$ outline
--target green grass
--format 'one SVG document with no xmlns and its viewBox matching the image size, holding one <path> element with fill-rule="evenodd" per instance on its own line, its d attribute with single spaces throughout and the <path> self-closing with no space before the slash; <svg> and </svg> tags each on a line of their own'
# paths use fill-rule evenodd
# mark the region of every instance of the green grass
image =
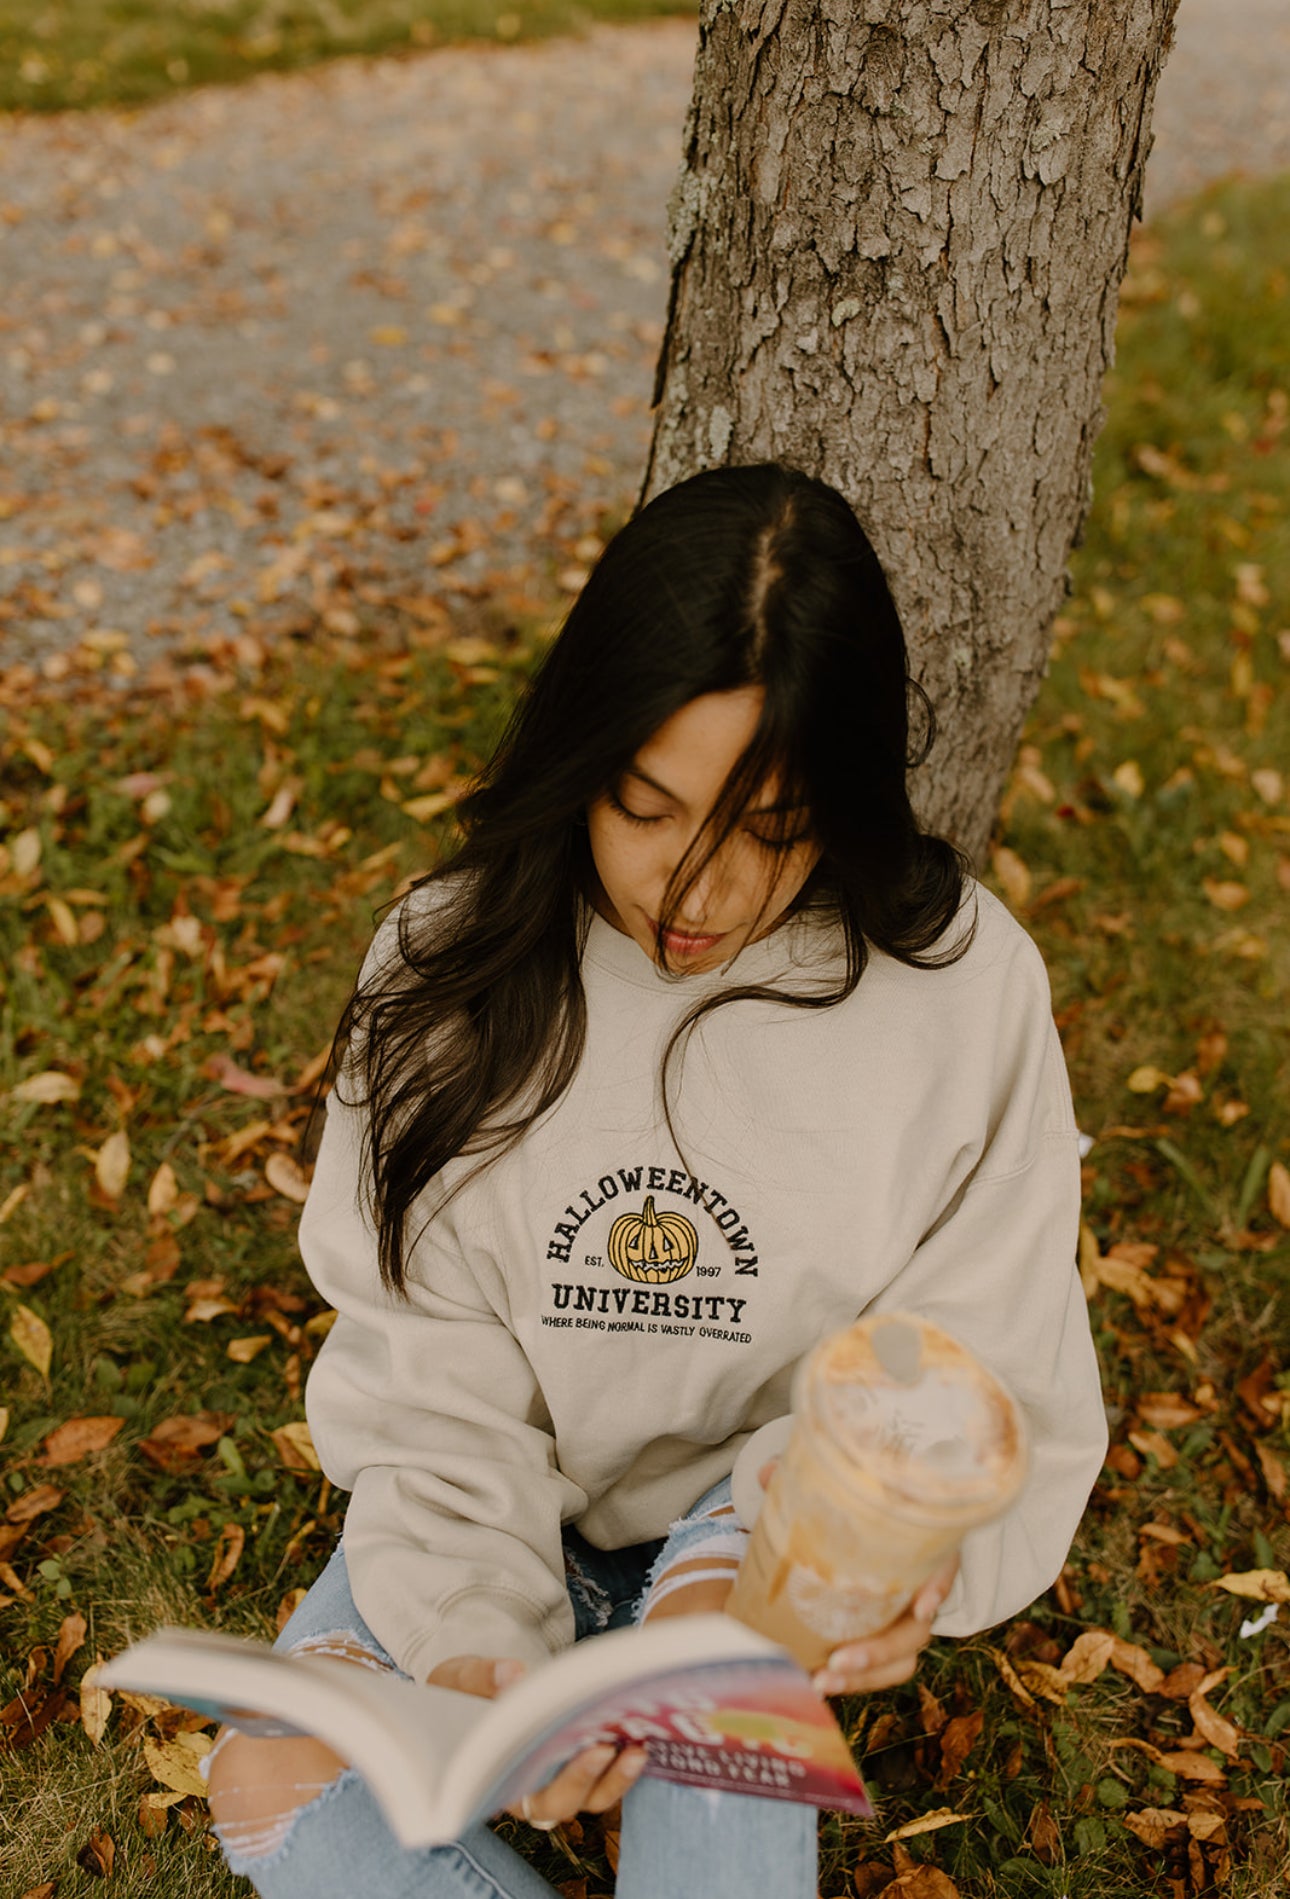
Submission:
<svg viewBox="0 0 1290 1899">
<path fill-rule="evenodd" d="M 1290 1716 L 1286 1628 L 1240 1640 L 1245 1605 L 1211 1586 L 1226 1571 L 1290 1566 L 1284 1490 L 1287 1421 L 1264 1401 L 1289 1390 L 1290 1236 L 1268 1207 L 1273 1166 L 1290 1166 L 1286 914 L 1290 867 L 1290 733 L 1290 432 L 1284 338 L 1290 321 L 1290 182 L 1213 191 L 1136 243 L 1098 462 L 1096 506 L 997 838 L 996 875 L 1046 953 L 1082 1126 L 1097 1138 L 1085 1168 L 1089 1247 L 1141 1246 L 1138 1300 L 1102 1284 L 1091 1307 L 1114 1429 L 1112 1452 L 1062 1585 L 1006 1629 L 930 1652 L 916 1686 L 847 1708 L 882 1809 L 880 1829 L 827 1817 L 821 1894 L 873 1893 L 905 1862 L 936 1864 L 967 1899 L 1082 1899 L 1209 1892 L 1265 1899 L 1290 1872 L 1283 1747 Z M 2 1555 L 30 1600 L 0 1580 L 0 1705 L 33 1673 L 36 1706 L 52 1688 L 54 1641 L 72 1610 L 89 1625 L 64 1679 L 165 1618 L 271 1635 L 285 1598 L 312 1580 L 334 1540 L 342 1510 L 316 1472 L 288 1468 L 274 1430 L 301 1417 L 300 1391 L 323 1316 L 293 1251 L 294 1208 L 264 1175 L 303 1127 L 305 1094 L 267 1102 L 228 1092 L 206 1067 L 217 1056 L 292 1084 L 324 1043 L 380 903 L 435 852 L 437 828 L 402 808 L 485 754 L 540 631 L 497 611 L 498 656 L 384 630 L 281 650 L 253 674 L 230 652 L 215 672 L 108 690 L 86 656 L 59 697 L 14 679 L 1 764 L 0 1091 L 52 1069 L 74 1078 L 79 1098 L 43 1106 L 4 1097 L 10 1144 L 0 1160 L 2 1268 L 45 1265 L 0 1290 L 0 1359 L 7 1407 L 0 1515 L 51 1482 L 66 1494 Z M 115 1841 L 114 1893 L 243 1893 L 210 1851 L 199 1804 L 181 1801 L 157 1838 L 140 1829 L 139 1800 L 154 1784 L 141 1750 L 159 1722 L 119 1703 L 97 1749 L 73 1718 L 0 1755 L 0 1852 L 14 1894 L 58 1878 L 60 1899 L 98 1889 L 78 1858 L 95 1826 Z M 1111 1629 L 1156 1660 L 1230 1671 L 1209 1690 L 1214 1707 L 1242 1730 L 1238 1761 L 1198 1749 L 1227 1779 L 1211 1791 L 1159 1764 L 1192 1729 L 1187 1702 L 1152 1696 L 1115 1671 L 1057 1701 L 1018 1702 L 998 1666 L 1057 1661 L 1084 1627 Z M 539 1845 L 539 1864 L 574 1895 L 611 1891 L 599 1825 Z M 170 1472 L 139 1449 L 167 1417 L 220 1413 L 221 1436 Z M 109 1448 L 53 1470 L 39 1461 L 49 1431 L 76 1414 L 123 1420 Z M 1124 1823 L 1146 1807 L 1184 1809 L 1207 1840 L 1148 1849 Z M 48 1381 L 7 1336 L 20 1303 L 50 1328 Z M 95 1188 L 94 1155 L 123 1128 L 132 1169 L 117 1201 Z M 943 1772 L 939 1724 L 982 1715 L 982 1730 L 958 1770 Z M 882 1833 L 944 1806 L 962 1818 L 897 1848 Z M 213 1556 L 228 1525 L 246 1537 L 232 1576 L 208 1588 Z M 1158 1427 L 1139 1411 L 1146 1393 L 1172 1393 L 1196 1414 Z M 146 1196 L 164 1161 L 185 1201 L 149 1215 Z M 229 1308 L 189 1323 L 194 1282 L 215 1280 Z M 285 783 L 296 804 L 275 828 L 260 821 Z M 228 1355 L 234 1340 L 269 1338 L 249 1363 Z"/>
<path fill-rule="evenodd" d="M 510 41 L 582 30 L 595 20 L 636 21 L 664 14 L 694 14 L 696 0 L 0 0 L 0 110 L 45 111 L 101 105 L 135 106 L 195 85 L 240 80 L 268 70 L 296 70 L 336 56 L 404 53 L 464 40 Z"/>
</svg>

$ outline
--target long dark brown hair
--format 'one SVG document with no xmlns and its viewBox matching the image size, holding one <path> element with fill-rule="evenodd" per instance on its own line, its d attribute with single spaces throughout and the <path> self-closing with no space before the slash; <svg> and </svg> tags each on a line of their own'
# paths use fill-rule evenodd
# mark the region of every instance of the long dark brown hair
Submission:
<svg viewBox="0 0 1290 1899">
<path fill-rule="evenodd" d="M 754 685 L 765 689 L 759 723 L 700 835 L 675 870 L 659 922 L 659 949 L 687 891 L 773 771 L 784 803 L 804 803 L 822 856 L 793 908 L 818 913 L 841 931 L 842 970 L 835 988 L 799 995 L 753 986 L 722 988 L 682 1016 L 663 1059 L 664 1109 L 673 1128 L 666 1078 L 673 1053 L 709 1010 L 752 995 L 814 1008 L 833 1006 L 855 991 L 872 947 L 914 967 L 942 966 L 964 952 L 971 926 L 943 941 L 962 903 L 967 865 L 950 843 L 919 831 L 906 790 L 907 769 L 923 760 L 934 733 L 930 704 L 910 678 L 902 628 L 878 559 L 847 501 L 828 484 L 776 463 L 705 471 L 653 499 L 609 543 L 518 706 L 493 756 L 460 808 L 461 845 L 388 920 L 336 1033 L 342 1083 L 365 1108 L 364 1174 L 385 1285 L 403 1292 L 411 1245 L 449 1196 L 427 1192 L 453 1157 L 476 1154 L 481 1168 L 510 1148 L 566 1091 L 581 1061 L 587 1020 L 579 963 L 598 888 L 584 816 L 667 719 L 698 696 Z"/>
</svg>

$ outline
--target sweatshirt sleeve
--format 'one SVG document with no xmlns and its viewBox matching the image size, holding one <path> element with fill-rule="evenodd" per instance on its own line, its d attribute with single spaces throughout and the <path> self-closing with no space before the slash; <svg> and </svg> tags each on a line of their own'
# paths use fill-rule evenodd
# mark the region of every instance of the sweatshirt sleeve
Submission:
<svg viewBox="0 0 1290 1899">
<path fill-rule="evenodd" d="M 873 1303 L 872 1311 L 905 1309 L 944 1327 L 1005 1383 L 1024 1410 L 1030 1434 L 1030 1471 L 1020 1496 L 1004 1518 L 967 1535 L 959 1573 L 933 1627 L 937 1635 L 967 1636 L 1015 1614 L 1050 1587 L 1061 1570 L 1106 1452 L 1108 1437 L 1097 1361 L 1077 1266 L 1080 1191 L 1078 1138 L 1062 1054 L 1050 1013 L 1046 980 L 1036 951 L 1020 990 L 1012 993 L 1011 1032 L 1001 1032 L 1000 1063 L 993 1080 L 993 1126 L 984 1153 L 909 1260 Z"/>
<path fill-rule="evenodd" d="M 376 1236 L 359 1200 L 363 1111 L 332 1097 L 300 1234 L 301 1251 L 312 1280 L 338 1313 L 309 1379 L 305 1405 L 321 1466 L 335 1484 L 350 1491 L 343 1540 L 354 1601 L 368 1626 L 407 1675 L 422 1681 L 440 1661 L 465 1652 L 541 1661 L 573 1640 L 573 1622 L 564 1580 L 560 1522 L 586 1508 L 585 1493 L 558 1471 L 549 1415 L 533 1369 L 506 1322 L 501 1278 L 484 1249 L 462 1245 L 449 1206 L 414 1246 L 405 1301 L 385 1292 L 379 1279 Z"/>
</svg>

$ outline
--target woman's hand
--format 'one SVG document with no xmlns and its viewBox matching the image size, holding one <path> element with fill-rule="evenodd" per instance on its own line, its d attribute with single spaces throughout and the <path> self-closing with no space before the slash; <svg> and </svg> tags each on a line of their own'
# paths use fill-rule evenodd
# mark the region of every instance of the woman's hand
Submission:
<svg viewBox="0 0 1290 1899">
<path fill-rule="evenodd" d="M 528 1797 L 523 1807 L 508 1810 L 515 1816 L 545 1831 L 576 1816 L 580 1811 L 603 1812 L 619 1803 L 647 1765 L 647 1750 L 634 1746 L 619 1753 L 612 1745 L 601 1745 L 577 1754 L 546 1787 Z M 428 1683 L 491 1699 L 526 1673 L 526 1664 L 518 1660 L 464 1655 L 440 1663 L 428 1676 Z"/>
<path fill-rule="evenodd" d="M 958 1569 L 958 1554 L 926 1581 L 906 1610 L 886 1628 L 853 1643 L 846 1643 L 831 1654 L 825 1667 L 812 1677 L 814 1687 L 822 1695 L 872 1693 L 907 1681 L 915 1674 L 920 1654 L 930 1639 L 932 1621 L 949 1592 Z"/>
</svg>

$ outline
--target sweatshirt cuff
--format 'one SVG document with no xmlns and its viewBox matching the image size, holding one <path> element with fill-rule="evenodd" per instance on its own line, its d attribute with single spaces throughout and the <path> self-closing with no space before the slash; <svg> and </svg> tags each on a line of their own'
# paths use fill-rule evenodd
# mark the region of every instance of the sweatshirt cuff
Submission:
<svg viewBox="0 0 1290 1899">
<path fill-rule="evenodd" d="M 399 1667 L 414 1680 L 422 1683 L 441 1662 L 463 1655 L 521 1659 L 532 1668 L 544 1664 L 572 1641 L 571 1614 L 566 1603 L 561 1608 L 568 1613 L 553 1612 L 544 1616 L 525 1597 L 508 1592 L 469 1591 L 450 1599 L 441 1606 L 432 1627 L 413 1635 L 400 1651 L 390 1650 Z"/>
</svg>

